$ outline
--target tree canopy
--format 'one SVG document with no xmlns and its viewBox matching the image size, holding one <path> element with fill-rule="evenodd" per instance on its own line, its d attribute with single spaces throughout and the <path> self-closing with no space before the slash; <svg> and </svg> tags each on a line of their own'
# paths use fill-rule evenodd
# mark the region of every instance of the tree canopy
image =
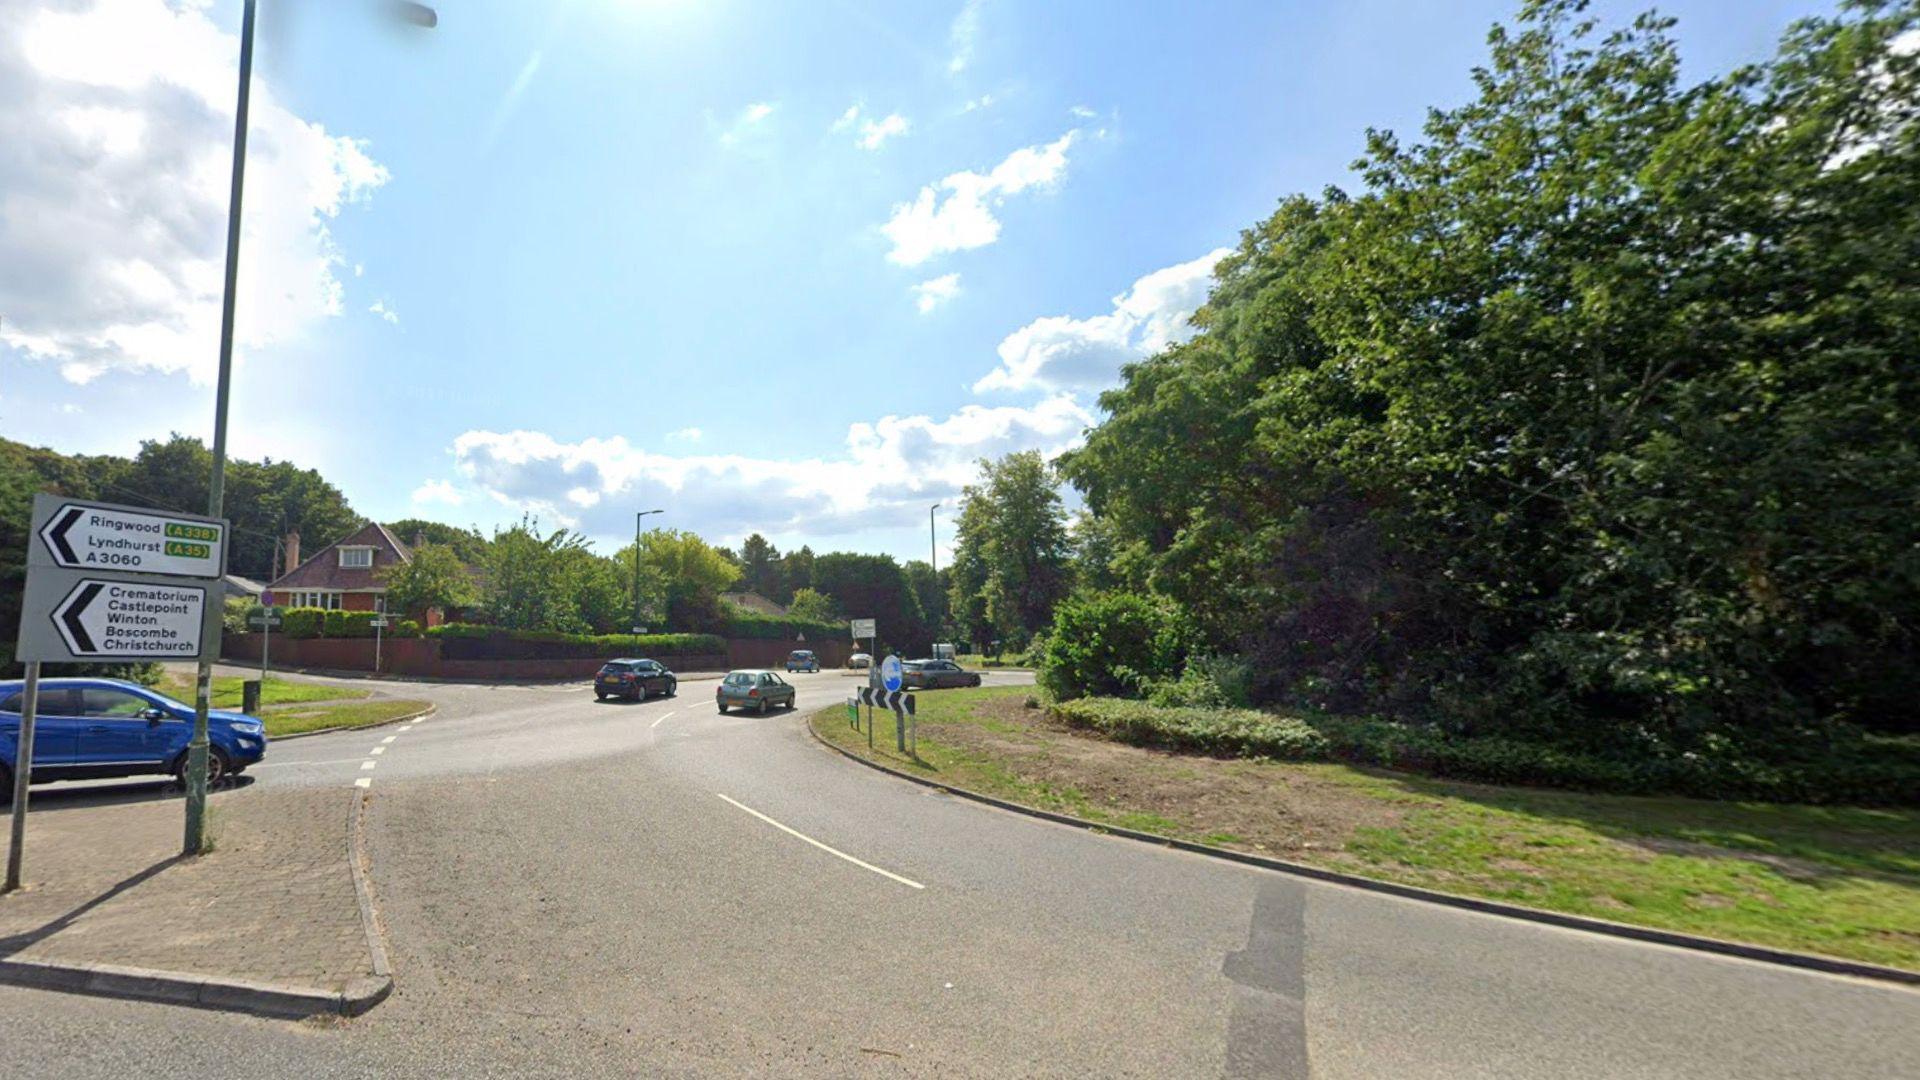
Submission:
<svg viewBox="0 0 1920 1080">
<path fill-rule="evenodd" d="M 1474 101 L 1430 113 L 1420 142 L 1370 131 L 1356 191 L 1289 197 L 1222 262 L 1194 338 L 1131 367 L 1101 402 L 1109 416 L 1062 465 L 1099 520 L 1110 566 L 1136 565 L 1151 588 L 1179 602 L 1211 643 L 1255 658 L 1264 697 L 1442 716 L 1455 725 L 1621 744 L 1676 746 L 1830 718 L 1913 725 L 1910 676 L 1920 659 L 1920 165 L 1920 89 L 1914 52 L 1891 44 L 1920 28 L 1920 4 L 1862 3 L 1794 25 L 1773 60 L 1686 87 L 1668 20 L 1649 15 L 1605 33 L 1571 0 L 1529 4 L 1517 27 L 1495 29 Z"/>
</svg>

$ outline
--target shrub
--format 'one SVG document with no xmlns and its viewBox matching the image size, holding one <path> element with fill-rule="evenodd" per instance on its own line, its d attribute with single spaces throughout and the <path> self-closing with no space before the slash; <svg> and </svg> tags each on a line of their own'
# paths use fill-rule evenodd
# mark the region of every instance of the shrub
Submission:
<svg viewBox="0 0 1920 1080">
<path fill-rule="evenodd" d="M 1178 680 L 1153 682 L 1147 689 L 1147 698 L 1154 704 L 1164 706 L 1195 706 L 1225 708 L 1245 708 L 1251 704 L 1251 667 L 1244 661 L 1234 657 L 1196 656 L 1192 658 Z"/>
<path fill-rule="evenodd" d="M 318 608 L 300 607 L 282 609 L 282 625 L 278 628 L 282 634 L 289 638 L 301 639 L 321 637 L 324 633 L 327 610 Z"/>
<path fill-rule="evenodd" d="M 553 659 L 627 654 L 659 659 L 680 656 L 714 657 L 726 655 L 725 639 L 710 634 L 609 634 L 599 635 L 507 630 L 499 627 L 460 623 L 451 623 L 425 630 L 425 635 L 449 643 L 443 654 L 449 658 L 472 659 L 490 658 L 510 652 L 518 657 L 528 655 L 527 644 L 546 646 L 533 651 Z"/>
<path fill-rule="evenodd" d="M 1058 699 L 1065 700 L 1086 696 L 1139 696 L 1149 684 L 1177 676 L 1190 638 L 1185 620 L 1165 604 L 1129 594 L 1109 594 L 1068 600 L 1057 607 L 1054 621 L 1045 638 L 1038 677 L 1040 684 Z"/>
<path fill-rule="evenodd" d="M 1327 757 L 1328 740 L 1301 719 L 1252 710 L 1157 706 L 1147 702 L 1110 698 L 1085 698 L 1051 705 L 1049 715 L 1071 727 L 1091 730 L 1114 740 L 1142 746 L 1228 756 L 1261 757 L 1290 760 L 1315 760 Z"/>
<path fill-rule="evenodd" d="M 725 637 L 761 640 L 794 640 L 799 634 L 805 634 L 809 642 L 838 639 L 847 633 L 846 625 L 837 621 L 827 621 L 789 616 L 772 616 L 748 611 L 729 605 L 727 616 L 720 628 Z"/>
</svg>

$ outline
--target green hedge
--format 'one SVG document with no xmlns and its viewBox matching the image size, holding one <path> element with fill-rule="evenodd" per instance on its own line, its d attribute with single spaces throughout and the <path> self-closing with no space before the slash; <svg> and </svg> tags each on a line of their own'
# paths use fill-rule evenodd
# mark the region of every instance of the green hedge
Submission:
<svg viewBox="0 0 1920 1080">
<path fill-rule="evenodd" d="M 727 638 L 792 641 L 803 632 L 809 643 L 842 638 L 848 633 L 847 624 L 839 622 L 822 622 L 795 618 L 788 616 L 770 616 L 733 608 L 721 629 Z"/>
<path fill-rule="evenodd" d="M 652 656 L 695 655 L 726 655 L 726 639 L 713 634 L 612 634 L 594 635 L 510 630 L 492 626 L 462 623 L 448 623 L 425 631 L 428 638 L 490 642 L 519 642 L 581 647 L 601 652 L 631 653 Z"/>
<path fill-rule="evenodd" d="M 1719 755 L 1689 754 L 1621 760 L 1507 738 L 1454 736 L 1428 726 L 1365 718 L 1316 716 L 1294 717 L 1243 709 L 1156 706 L 1144 701 L 1087 697 L 1050 705 L 1049 714 L 1060 722 L 1122 742 L 1179 751 L 1292 760 L 1330 760 L 1416 772 L 1451 779 L 1507 785 L 1540 786 L 1621 794 L 1675 794 L 1704 798 L 1823 804 L 1920 805 L 1920 744 L 1917 740 L 1838 735 L 1819 750 L 1780 760 L 1764 760 L 1729 749 Z"/>
<path fill-rule="evenodd" d="M 1069 726 L 1091 730 L 1117 741 L 1174 750 L 1233 756 L 1256 756 L 1290 760 L 1320 760 L 1328 756 L 1328 742 L 1321 734 L 1299 719 L 1251 710 L 1155 706 L 1143 701 L 1109 698 L 1084 698 L 1052 704 L 1049 714 Z"/>
<path fill-rule="evenodd" d="M 375 612 L 335 610 L 306 607 L 281 609 L 282 622 L 275 632 L 294 639 L 325 638 L 372 638 L 376 633 L 371 621 L 377 616 Z M 391 638 L 420 636 L 421 630 L 417 621 L 389 617 L 389 624 L 382 634 Z M 247 612 L 248 630 L 257 630 L 250 619 L 262 609 L 255 607 Z"/>
</svg>

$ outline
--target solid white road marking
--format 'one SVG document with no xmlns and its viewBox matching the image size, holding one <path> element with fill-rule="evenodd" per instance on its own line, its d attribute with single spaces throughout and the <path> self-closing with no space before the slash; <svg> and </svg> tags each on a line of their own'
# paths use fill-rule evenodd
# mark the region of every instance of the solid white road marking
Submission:
<svg viewBox="0 0 1920 1080">
<path fill-rule="evenodd" d="M 396 735 L 390 735 L 382 740 L 382 745 L 389 745 L 396 741 L 397 737 L 397 733 Z"/>
<path fill-rule="evenodd" d="M 372 782 L 371 776 L 355 779 L 354 786 L 358 788 L 369 788 Z"/>
<path fill-rule="evenodd" d="M 803 834 L 780 822 L 721 793 L 715 793 L 724 801 L 789 834 L 837 857 L 880 875 L 915 889 L 925 889 L 924 885 L 875 866 Z"/>
<path fill-rule="evenodd" d="M 386 751 L 387 747 L 383 745 L 381 746 L 377 746 L 369 752 L 373 755 L 381 755 Z"/>
<path fill-rule="evenodd" d="M 663 714 L 654 721 L 650 727 L 653 728 L 657 728 L 661 722 L 675 714 L 672 710 Z"/>
<path fill-rule="evenodd" d="M 377 761 L 369 759 L 361 763 L 361 770 L 373 770 L 377 764 Z"/>
</svg>

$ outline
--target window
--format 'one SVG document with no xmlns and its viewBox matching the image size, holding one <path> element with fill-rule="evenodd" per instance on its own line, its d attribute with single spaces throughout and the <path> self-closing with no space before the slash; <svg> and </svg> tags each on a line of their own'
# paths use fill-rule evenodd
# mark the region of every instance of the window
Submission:
<svg viewBox="0 0 1920 1080">
<path fill-rule="evenodd" d="M 339 565 L 343 568 L 370 568 L 373 564 L 373 549 L 369 547 L 341 547 L 339 551 Z"/>
<path fill-rule="evenodd" d="M 337 610 L 341 607 L 341 593 L 316 590 L 291 591 L 288 595 L 288 607 L 304 607 Z"/>
<path fill-rule="evenodd" d="M 100 688 L 83 688 L 81 715 L 90 718 L 138 718 L 151 704 L 144 699 L 122 690 Z"/>
</svg>

